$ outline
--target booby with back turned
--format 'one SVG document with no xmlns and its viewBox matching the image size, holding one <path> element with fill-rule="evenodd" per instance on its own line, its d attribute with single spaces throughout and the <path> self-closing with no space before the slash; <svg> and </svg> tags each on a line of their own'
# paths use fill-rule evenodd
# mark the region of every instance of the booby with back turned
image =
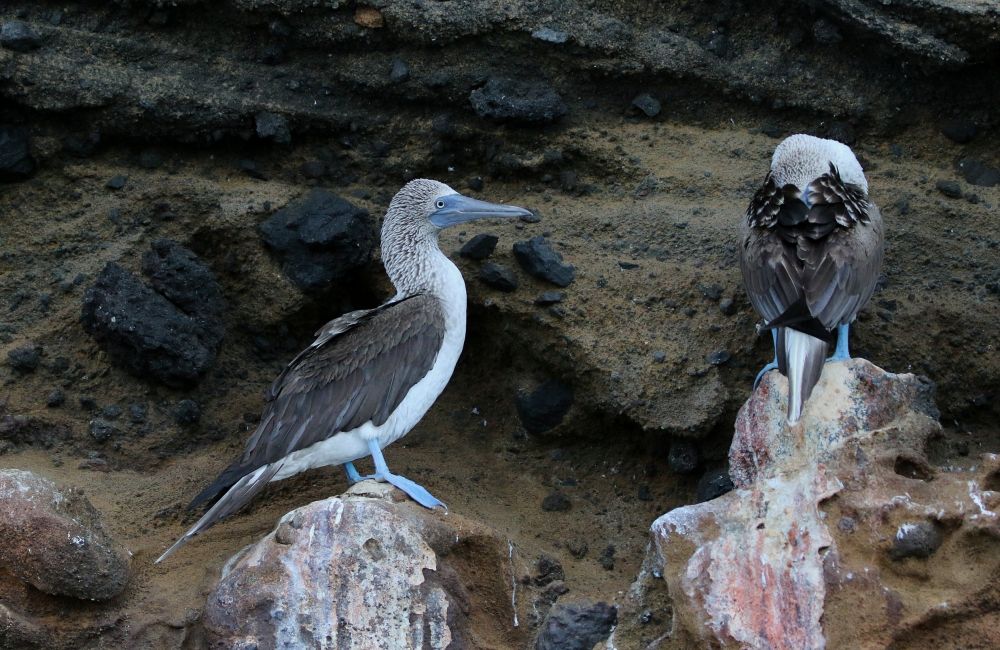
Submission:
<svg viewBox="0 0 1000 650">
<path fill-rule="evenodd" d="M 874 292 L 883 260 L 883 232 L 880 212 L 868 194 L 868 183 L 860 164 L 850 148 L 840 142 L 799 134 L 784 139 L 774 151 L 769 172 L 747 209 L 741 228 L 740 264 L 749 300 L 764 319 L 764 327 L 772 331 L 776 358 L 757 374 L 754 387 L 767 371 L 776 368 L 789 379 L 788 421 L 797 422 L 827 360 L 834 361 L 850 359 L 848 340 L 850 325 Z M 836 336 L 835 354 L 826 360 L 827 344 Z"/>
<path fill-rule="evenodd" d="M 391 483 L 429 509 L 445 505 L 415 482 L 389 471 L 381 450 L 413 429 L 448 384 L 464 344 L 466 329 L 466 288 L 460 271 L 438 247 L 438 234 L 443 228 L 480 218 L 529 216 L 532 212 L 519 207 L 489 203 L 463 196 L 441 182 L 419 178 L 406 184 L 392 199 L 381 230 L 382 261 L 397 294 L 379 307 L 347 313 L 318 330 L 315 341 L 292 360 L 266 392 L 264 414 L 240 457 L 194 499 L 188 509 L 216 500 L 191 529 L 155 561 L 161 562 L 185 542 L 253 499 L 267 484 L 315 467 L 342 464 L 351 483 L 367 478 Z M 352 461 L 371 455 L 376 473 L 362 478 Z"/>
</svg>

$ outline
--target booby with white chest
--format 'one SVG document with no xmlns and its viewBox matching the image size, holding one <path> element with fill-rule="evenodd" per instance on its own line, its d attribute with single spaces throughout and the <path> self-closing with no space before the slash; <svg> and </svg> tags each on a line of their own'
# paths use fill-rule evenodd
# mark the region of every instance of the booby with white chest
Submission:
<svg viewBox="0 0 1000 650">
<path fill-rule="evenodd" d="M 185 542 L 253 499 L 267 484 L 316 467 L 343 464 L 351 483 L 367 478 L 391 483 L 423 506 L 433 508 L 445 505 L 415 482 L 389 471 L 381 450 L 408 433 L 426 413 L 448 383 L 465 342 L 467 301 L 465 284 L 459 270 L 438 247 L 438 234 L 444 228 L 476 219 L 530 216 L 531 212 L 520 207 L 489 203 L 462 196 L 446 185 L 433 180 L 419 179 L 408 182 L 392 199 L 381 230 L 381 254 L 386 271 L 397 292 L 389 301 L 373 309 L 350 312 L 328 323 L 317 332 L 316 339 L 285 368 L 265 394 L 265 412 L 241 455 L 191 502 L 190 508 L 216 500 L 196 524 L 155 562 L 161 562 Z M 352 461 L 371 455 L 376 474 L 362 478 Z"/>
<path fill-rule="evenodd" d="M 849 147 L 839 142 L 800 134 L 784 139 L 774 151 L 770 170 L 746 211 L 741 230 L 740 264 L 749 300 L 764 319 L 764 328 L 772 330 L 776 358 L 758 374 L 754 387 L 767 371 L 776 368 L 789 379 L 788 422 L 798 422 L 804 405 L 820 377 L 826 361 L 849 360 L 848 329 L 875 290 L 883 259 L 883 230 L 880 212 L 868 194 L 868 183 L 861 166 Z M 835 354 L 826 360 L 827 344 L 837 337 Z"/>
</svg>

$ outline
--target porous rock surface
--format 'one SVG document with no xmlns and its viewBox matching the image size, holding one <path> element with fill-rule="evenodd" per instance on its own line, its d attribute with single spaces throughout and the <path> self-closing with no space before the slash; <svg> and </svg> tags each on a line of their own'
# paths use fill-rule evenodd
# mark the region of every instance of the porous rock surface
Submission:
<svg viewBox="0 0 1000 650">
<path fill-rule="evenodd" d="M 42 592 L 87 600 L 106 600 L 120 594 L 125 587 L 130 573 L 131 553 L 108 534 L 102 523 L 100 515 L 83 495 L 72 489 L 61 489 L 47 479 L 26 471 L 9 469 L 0 472 L 0 567 Z"/>
<path fill-rule="evenodd" d="M 870 648 L 927 647 L 926 627 L 966 628 L 954 642 L 969 641 L 969 647 L 991 647 L 1000 641 L 993 612 L 983 602 L 996 597 L 1000 538 L 1000 458 L 988 453 L 970 470 L 933 469 L 926 459 L 927 446 L 941 431 L 930 382 L 914 375 L 888 373 L 861 359 L 848 362 L 828 364 L 798 424 L 789 426 L 785 417 L 787 382 L 777 371 L 768 374 L 740 412 L 729 457 L 735 490 L 711 501 L 672 510 L 653 522 L 647 561 L 628 598 L 628 611 L 613 640 L 618 648 L 640 647 L 658 638 L 662 648 L 705 646 L 732 648 Z"/>
<path fill-rule="evenodd" d="M 457 515 L 429 512 L 410 502 L 394 502 L 395 489 L 387 484 L 362 481 L 342 496 L 318 501 L 287 513 L 270 534 L 231 558 L 206 604 L 204 624 L 213 647 L 240 648 L 332 647 L 348 649 L 387 648 L 425 648 L 516 647 L 524 643 L 523 631 L 516 627 L 517 605 L 513 550 L 506 539 L 486 527 Z"/>
</svg>

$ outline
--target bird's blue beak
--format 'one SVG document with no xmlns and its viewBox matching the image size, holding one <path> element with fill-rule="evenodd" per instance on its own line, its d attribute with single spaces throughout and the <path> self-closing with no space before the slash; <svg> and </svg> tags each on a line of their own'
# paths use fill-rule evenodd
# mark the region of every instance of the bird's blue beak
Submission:
<svg viewBox="0 0 1000 650">
<path fill-rule="evenodd" d="M 486 202 L 467 197 L 460 194 L 451 194 L 440 197 L 436 200 L 436 210 L 430 215 L 429 219 L 433 225 L 439 228 L 444 228 L 469 221 L 486 218 L 500 218 L 529 216 L 533 214 L 528 210 L 517 206 L 503 205 Z"/>
</svg>

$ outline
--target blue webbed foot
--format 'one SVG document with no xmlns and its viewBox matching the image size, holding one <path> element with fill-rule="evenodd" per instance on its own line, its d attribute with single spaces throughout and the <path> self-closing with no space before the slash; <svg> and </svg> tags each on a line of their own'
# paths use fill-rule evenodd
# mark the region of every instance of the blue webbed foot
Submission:
<svg viewBox="0 0 1000 650">
<path fill-rule="evenodd" d="M 447 506 L 432 495 L 423 487 L 408 478 L 391 473 L 388 468 L 377 441 L 369 439 L 368 444 L 375 466 L 376 472 L 372 476 L 363 477 L 389 483 L 401 490 L 422 506 L 431 509 L 439 507 L 447 510 Z"/>
<path fill-rule="evenodd" d="M 760 382 L 765 374 L 770 371 L 778 368 L 777 359 L 765 365 L 758 374 L 757 374 L 753 384 L 753 388 L 755 391 Z"/>
<path fill-rule="evenodd" d="M 343 465 L 347 478 L 349 484 L 352 485 L 362 480 L 365 478 L 361 476 L 353 464 L 353 462 L 348 462 Z"/>
<path fill-rule="evenodd" d="M 777 332 L 776 328 L 771 330 L 773 344 L 775 349 L 775 356 L 773 361 L 764 366 L 760 372 L 756 376 L 753 385 L 753 391 L 757 388 L 764 375 L 771 370 L 777 369 L 778 365 L 777 360 Z"/>
<path fill-rule="evenodd" d="M 851 359 L 848 340 L 849 334 L 849 325 L 840 325 L 838 328 L 838 334 L 836 348 L 834 354 L 826 360 L 827 362 L 836 361 L 846 361 Z"/>
</svg>

